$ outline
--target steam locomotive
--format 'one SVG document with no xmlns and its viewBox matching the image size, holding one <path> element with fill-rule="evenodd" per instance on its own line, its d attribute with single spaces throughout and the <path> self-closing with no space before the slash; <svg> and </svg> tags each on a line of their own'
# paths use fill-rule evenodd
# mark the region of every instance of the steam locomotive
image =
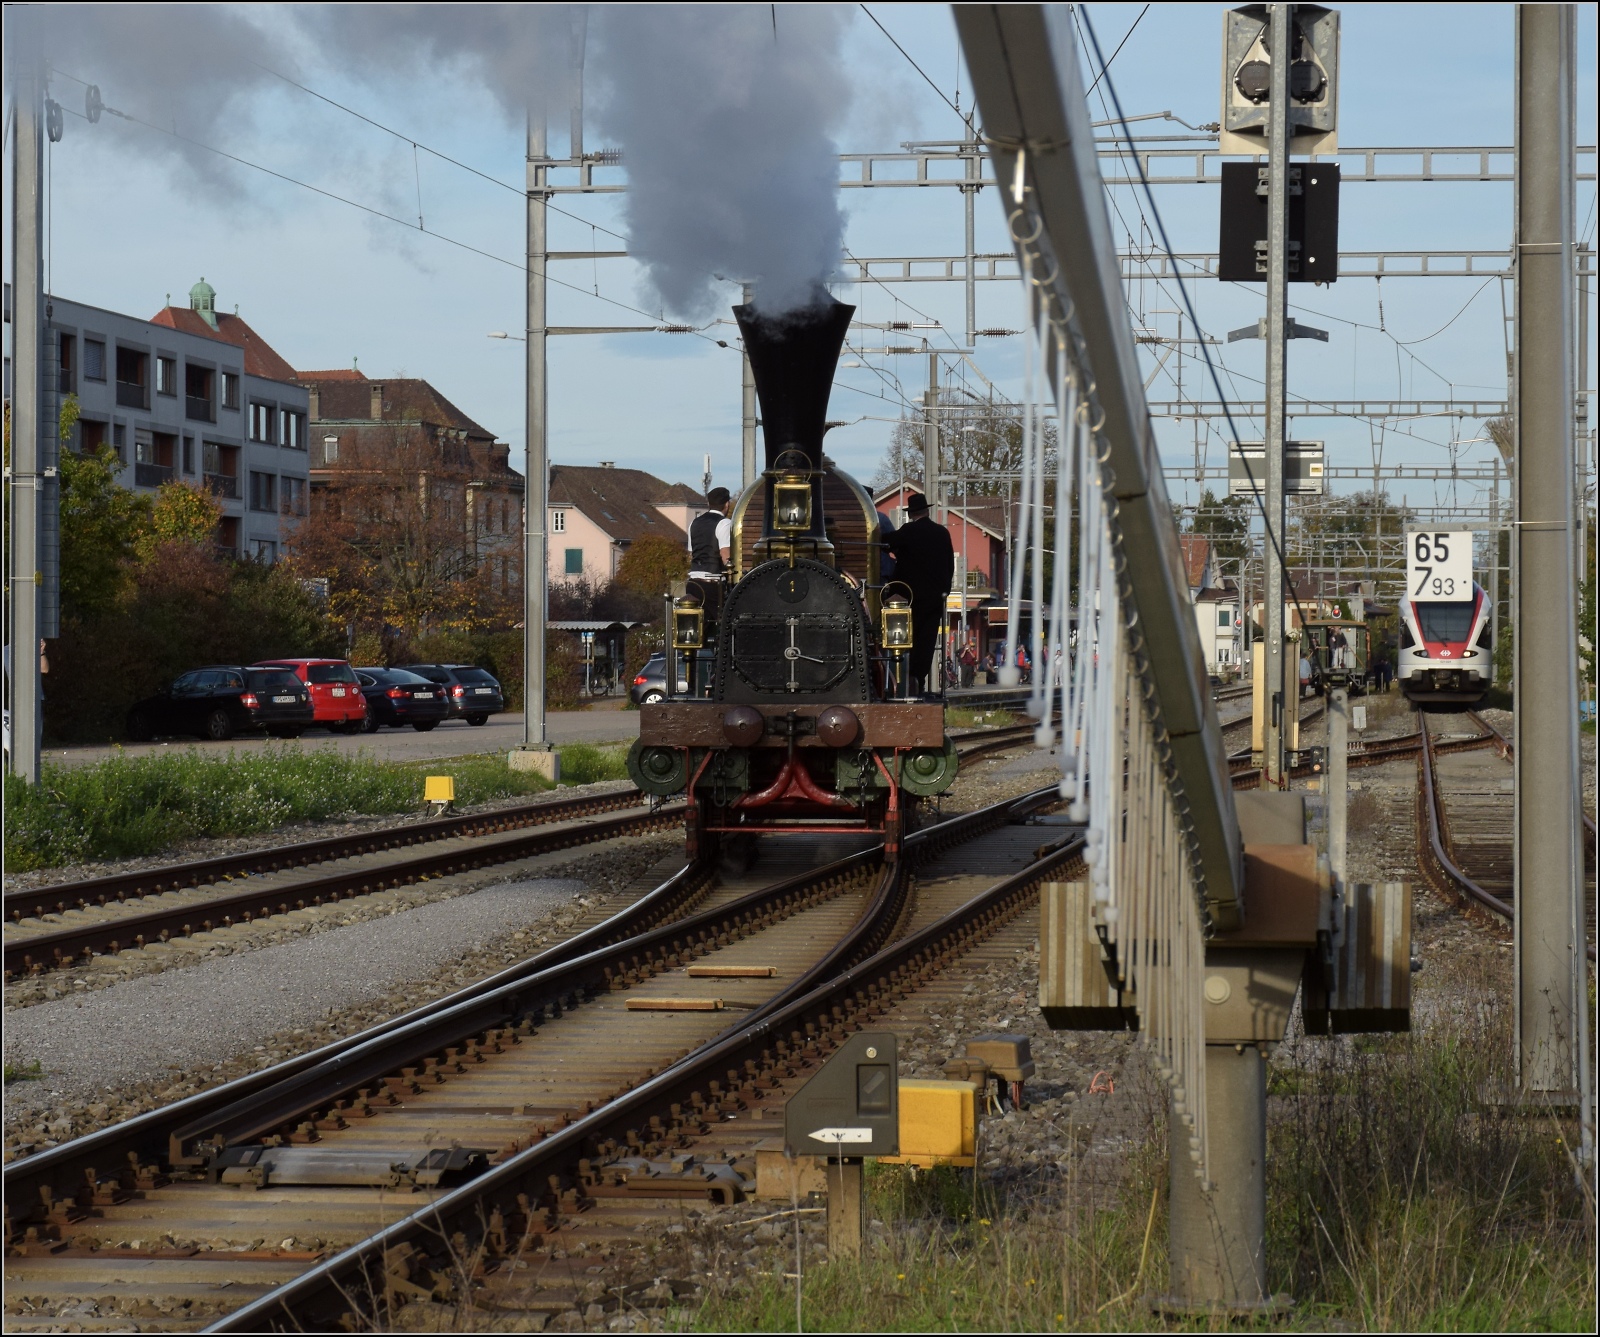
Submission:
<svg viewBox="0 0 1600 1337">
<path fill-rule="evenodd" d="M 922 801 L 948 790 L 958 771 L 955 747 L 944 731 L 944 703 L 909 695 L 910 590 L 880 579 L 880 524 L 870 493 L 822 455 L 832 379 L 854 308 L 823 295 L 813 305 L 773 318 L 745 305 L 733 308 L 750 362 L 762 416 L 765 470 L 732 507 L 731 569 L 725 583 L 688 581 L 669 601 L 668 699 L 641 707 L 640 735 L 627 760 L 636 786 L 653 796 L 687 795 L 687 844 L 690 857 L 709 855 L 725 840 L 767 833 L 882 832 L 887 857 L 894 859 Z"/>
</svg>

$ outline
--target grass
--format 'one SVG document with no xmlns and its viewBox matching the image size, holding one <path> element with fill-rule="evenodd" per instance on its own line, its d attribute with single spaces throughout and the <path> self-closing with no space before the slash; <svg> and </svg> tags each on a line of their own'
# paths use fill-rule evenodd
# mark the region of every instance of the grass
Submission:
<svg viewBox="0 0 1600 1337">
<path fill-rule="evenodd" d="M 945 714 L 946 727 L 975 727 L 979 726 L 1008 727 L 1017 723 L 1019 718 L 1013 713 L 1003 708 L 979 710 L 951 707 L 947 707 Z"/>
<path fill-rule="evenodd" d="M 1293 1297 L 1295 1307 L 1273 1327 L 1305 1331 L 1591 1331 L 1596 1298 L 1594 1199 L 1577 1185 L 1566 1124 L 1477 1098 L 1483 1090 L 1505 1089 L 1510 1054 L 1509 1011 L 1487 970 L 1481 980 L 1456 978 L 1449 994 L 1420 1009 L 1413 1034 L 1292 1040 L 1280 1049 L 1269 1078 L 1268 1247 L 1269 1288 Z M 953 1171 L 906 1180 L 883 1166 L 868 1181 L 870 1212 L 885 1224 L 859 1260 L 806 1262 L 802 1287 L 803 1327 L 812 1331 L 1208 1330 L 1217 1324 L 1156 1314 L 1147 1303 L 1167 1286 L 1166 1122 L 1156 1107 L 1119 1188 L 1099 1204 L 1070 1171 L 1048 1179 L 1034 1166 L 1003 1167 L 995 1181 Z M 684 1318 L 697 1330 L 793 1331 L 796 1323 L 794 1227 L 786 1221 L 764 1276 L 712 1283 L 701 1310 Z"/>
<path fill-rule="evenodd" d="M 347 815 L 407 813 L 421 807 L 425 775 L 452 775 L 458 805 L 547 791 L 551 784 L 536 773 L 511 770 L 502 756 L 489 754 L 417 763 L 379 762 L 363 755 L 347 756 L 325 748 L 270 745 L 262 749 L 219 756 L 190 750 L 137 757 L 120 756 L 82 767 L 44 766 L 39 785 L 31 787 L 11 775 L 5 778 L 5 861 L 11 871 L 155 854 L 187 839 L 258 834 L 291 822 L 323 820 Z M 563 783 L 574 784 L 625 777 L 625 749 L 576 744 L 562 750 Z"/>
<path fill-rule="evenodd" d="M 25 1064 L 4 1063 L 3 1072 L 3 1079 L 5 1086 L 16 1082 L 41 1080 L 44 1074 L 40 1060 L 34 1060 Z"/>
</svg>

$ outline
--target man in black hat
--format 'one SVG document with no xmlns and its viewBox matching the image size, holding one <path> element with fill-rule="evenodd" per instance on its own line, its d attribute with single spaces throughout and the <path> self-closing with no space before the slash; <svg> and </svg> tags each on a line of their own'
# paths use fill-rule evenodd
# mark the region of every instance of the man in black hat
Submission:
<svg viewBox="0 0 1600 1337">
<path fill-rule="evenodd" d="M 731 560 L 732 526 L 730 517 L 731 501 L 729 490 L 724 487 L 714 487 L 707 493 L 707 501 L 711 509 L 698 516 L 691 524 L 689 530 L 689 544 L 691 552 L 689 575 L 690 579 L 717 580 L 723 579 Z"/>
<path fill-rule="evenodd" d="M 911 589 L 913 642 L 910 660 L 910 674 L 913 690 L 927 692 L 933 657 L 938 641 L 946 601 L 952 586 L 955 564 L 953 544 L 948 531 L 931 518 L 926 496 L 912 493 L 907 502 L 908 521 L 885 539 L 895 558 L 895 578 Z"/>
</svg>

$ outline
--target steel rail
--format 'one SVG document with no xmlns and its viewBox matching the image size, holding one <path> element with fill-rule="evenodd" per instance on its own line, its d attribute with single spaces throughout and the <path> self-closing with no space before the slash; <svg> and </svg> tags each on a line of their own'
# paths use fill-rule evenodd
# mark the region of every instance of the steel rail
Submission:
<svg viewBox="0 0 1600 1337">
<path fill-rule="evenodd" d="M 773 1070 L 820 1056 L 861 1026 L 856 1014 L 873 1013 L 938 969 L 956 950 L 1007 920 L 1048 873 L 1079 857 L 1081 841 L 1073 841 L 931 924 L 839 971 L 829 981 L 813 988 L 802 980 L 671 1067 L 471 1181 L 205 1329 L 210 1332 L 308 1331 L 358 1327 L 374 1318 L 354 1311 L 361 1298 L 385 1298 L 385 1261 L 399 1245 L 409 1245 L 422 1256 L 467 1240 L 466 1271 L 491 1258 L 495 1246 L 490 1221 L 501 1220 L 513 1255 L 540 1227 L 515 1205 L 520 1199 L 557 1211 L 561 1192 L 570 1190 L 579 1161 L 633 1134 L 648 1147 L 656 1137 L 673 1136 L 714 1080 L 726 1074 L 729 1100 L 761 1099 L 759 1082 L 776 1085 Z M 1012 809 L 1054 800 L 1054 786 L 1010 803 Z M 447 1263 L 432 1275 L 439 1280 L 455 1270 Z M 714 1107 L 719 1093 L 709 1089 Z"/>
<path fill-rule="evenodd" d="M 639 805 L 644 797 L 634 789 L 549 800 L 474 814 L 441 818 L 350 835 L 339 836 L 36 888 L 9 891 L 4 894 L 3 909 L 7 922 L 104 905 L 264 872 L 271 872 L 443 839 L 481 835 Z"/>
<path fill-rule="evenodd" d="M 167 1157 L 172 1164 L 193 1163 L 211 1152 L 274 1134 L 430 1055 L 439 1054 L 489 1030 L 552 1014 L 689 958 L 813 903 L 822 895 L 844 887 L 881 861 L 880 845 L 757 890 L 724 905 L 674 920 L 611 945 L 492 988 L 480 988 L 470 997 L 345 1050 L 265 1092 L 257 1092 L 173 1130 Z M 900 864 L 887 865 L 873 897 L 849 933 L 794 985 L 816 980 L 878 946 L 898 919 L 906 889 Z M 966 840 L 1050 800 L 1055 791 L 1043 790 L 948 820 L 907 837 L 906 852 L 913 861 L 948 843 Z"/>
<path fill-rule="evenodd" d="M 1464 712 L 1477 724 L 1492 735 L 1495 748 L 1504 760 L 1511 761 L 1514 755 L 1515 744 L 1493 725 L 1474 710 Z M 1592 860 L 1596 857 L 1595 841 L 1598 833 L 1596 819 L 1587 812 L 1580 809 L 1580 817 L 1590 836 L 1590 844 L 1585 847 L 1586 856 Z"/>
<path fill-rule="evenodd" d="M 1434 743 L 1426 726 L 1426 720 L 1422 720 L 1418 798 L 1419 817 L 1418 828 L 1419 862 L 1421 870 L 1438 892 L 1482 909 L 1507 922 L 1514 921 L 1514 908 L 1512 904 L 1485 889 L 1460 867 L 1453 857 L 1442 819 L 1442 798 L 1433 764 Z M 1467 711 L 1468 716 L 1487 731 L 1504 758 L 1512 745 L 1500 732 L 1474 712 Z M 1590 962 L 1596 961 L 1596 947 L 1586 943 L 1585 950 Z M 1422 828 L 1425 821 L 1427 831 L 1426 849 L 1423 844 Z"/>
<path fill-rule="evenodd" d="M 600 818 L 554 830 L 538 829 L 519 837 L 424 855 L 391 865 L 341 871 L 285 886 L 250 888 L 234 894 L 22 938 L 4 944 L 5 979 L 67 965 L 85 957 L 163 941 L 381 891 L 432 877 L 447 876 L 623 835 L 638 834 L 669 826 L 682 815 L 683 808 L 675 803 L 647 811 Z"/>
<path fill-rule="evenodd" d="M 86 1170 L 128 1163 L 131 1157 L 144 1164 L 165 1162 L 173 1129 L 199 1120 L 405 1026 L 608 945 L 626 940 L 696 899 L 710 878 L 709 866 L 691 863 L 632 905 L 605 920 L 527 960 L 443 998 L 296 1057 L 85 1136 L 10 1163 L 3 1168 L 3 1197 L 14 1216 L 26 1215 L 45 1188 L 57 1199 L 69 1198 L 84 1183 Z"/>
<path fill-rule="evenodd" d="M 175 1130 L 215 1119 L 221 1111 L 242 1106 L 276 1086 L 375 1045 L 399 1031 L 520 984 L 529 987 L 544 973 L 605 948 L 626 944 L 631 953 L 635 940 L 698 901 L 710 878 L 709 866 L 691 863 L 640 900 L 598 924 L 518 964 L 434 1002 L 284 1062 L 55 1147 L 12 1162 L 3 1169 L 3 1196 L 13 1221 L 25 1219 L 44 1193 L 65 1201 L 81 1189 L 88 1171 L 139 1163 L 166 1163 Z M 908 836 L 907 848 L 916 849 L 939 839 L 938 832 L 975 819 L 975 813 Z M 836 864 L 809 873 L 814 882 L 827 878 Z"/>
</svg>

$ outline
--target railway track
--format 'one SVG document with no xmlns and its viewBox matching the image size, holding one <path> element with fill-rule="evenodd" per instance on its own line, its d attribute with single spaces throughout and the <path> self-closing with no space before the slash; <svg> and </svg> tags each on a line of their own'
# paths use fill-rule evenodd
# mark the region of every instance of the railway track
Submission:
<svg viewBox="0 0 1600 1337">
<path fill-rule="evenodd" d="M 644 811 L 642 795 L 632 790 L 527 804 L 469 816 L 453 817 L 36 889 L 6 893 L 4 969 L 6 980 L 141 948 L 403 886 L 613 838 L 665 830 L 682 817 L 682 804 L 670 803 Z M 959 736 L 957 748 L 964 759 L 1021 745 L 1032 737 L 1033 724 Z"/>
<path fill-rule="evenodd" d="M 273 916 L 611 838 L 667 829 L 682 816 L 682 804 L 645 809 L 638 792 L 623 792 L 521 806 L 468 817 L 451 818 L 223 858 L 7 895 L 4 962 L 6 980 L 160 942 L 255 922 Z"/>
<path fill-rule="evenodd" d="M 602 924 L 592 935 L 613 945 L 569 943 L 458 996 L 284 1066 L 7 1167 L 5 1200 L 19 1251 L 8 1262 L 12 1293 L 55 1313 L 63 1296 L 101 1294 L 108 1271 L 133 1274 L 116 1291 L 130 1305 L 181 1316 L 173 1326 L 194 1326 L 249 1300 L 219 1330 L 382 1320 L 388 1305 L 448 1293 L 452 1258 L 470 1257 L 457 1289 L 465 1295 L 490 1273 L 514 1278 L 516 1260 L 576 1223 L 598 1200 L 717 1194 L 732 1201 L 749 1186 L 736 1157 L 686 1173 L 680 1145 L 728 1122 L 761 1128 L 774 1095 L 845 1036 L 1024 908 L 1042 877 L 1077 856 L 1071 838 L 1038 846 L 1039 830 L 1009 824 L 1054 800 L 1054 787 L 938 824 L 908 838 L 906 859 L 885 867 L 871 848 L 747 891 L 736 882 L 707 893 L 703 907 L 640 933 Z M 708 984 L 688 975 L 689 966 L 742 972 Z M 678 879 L 709 880 L 693 867 Z M 8 1327 L 26 1318 L 14 1303 Z"/>
<path fill-rule="evenodd" d="M 1418 866 L 1425 879 L 1441 895 L 1500 924 L 1514 918 L 1514 829 L 1513 774 L 1507 766 L 1515 746 L 1474 711 L 1428 717 L 1419 712 L 1417 811 Z M 1586 949 L 1590 961 L 1595 961 L 1595 894 L 1592 880 L 1595 820 L 1584 813 L 1586 861 Z M 1480 731 L 1462 746 L 1463 736 L 1449 733 L 1456 722 L 1472 724 Z"/>
</svg>

